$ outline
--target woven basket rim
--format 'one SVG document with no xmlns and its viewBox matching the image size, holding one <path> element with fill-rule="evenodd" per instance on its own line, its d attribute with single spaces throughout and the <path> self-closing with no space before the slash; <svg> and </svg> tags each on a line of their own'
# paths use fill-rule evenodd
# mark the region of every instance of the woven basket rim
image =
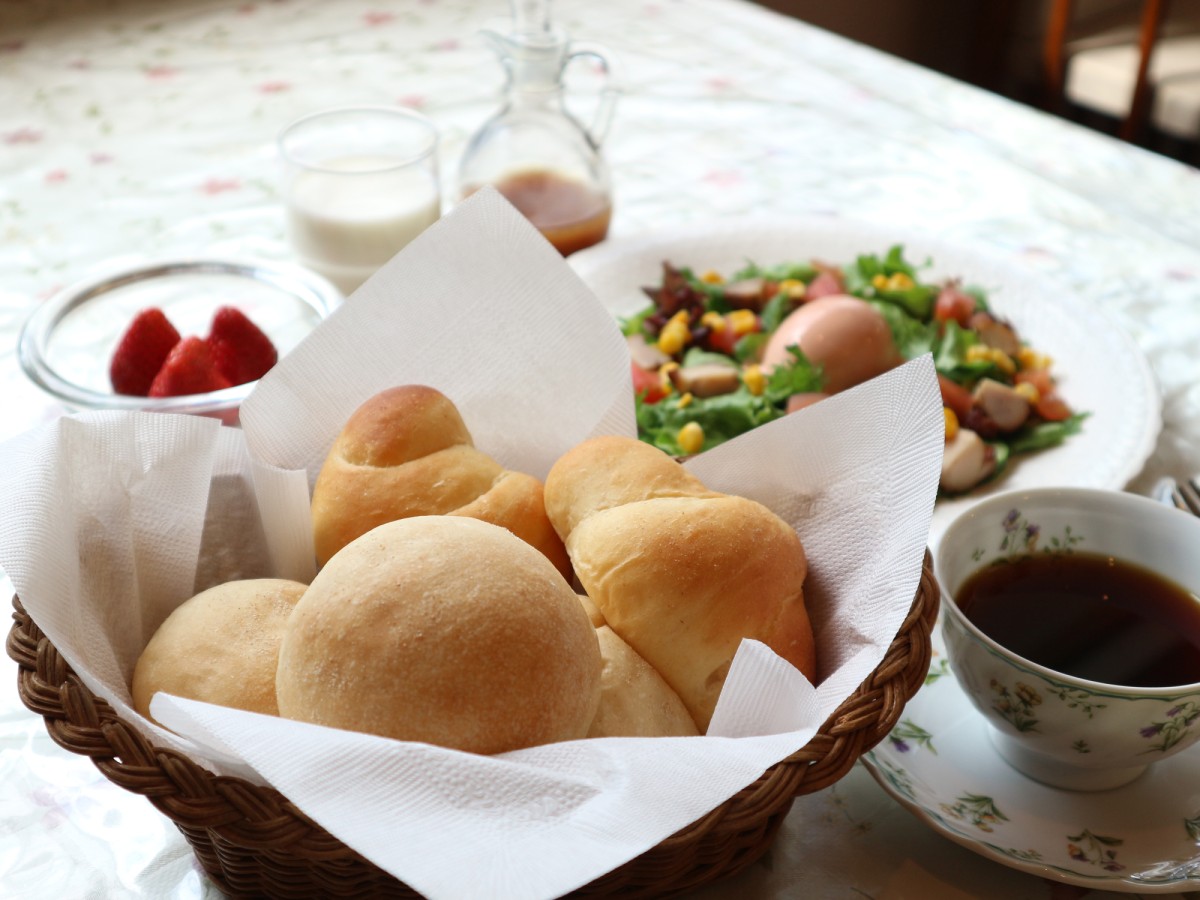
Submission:
<svg viewBox="0 0 1200 900">
<path fill-rule="evenodd" d="M 228 894 L 286 898 L 327 897 L 418 897 L 416 893 L 343 844 L 274 789 L 229 776 L 217 776 L 183 754 L 154 744 L 81 681 L 14 596 L 14 614 L 5 649 L 19 667 L 18 692 L 26 708 L 42 717 L 50 736 L 65 750 L 88 757 L 111 782 L 146 798 L 182 831 L 208 875 Z M 697 887 L 739 871 L 764 853 L 795 798 L 824 789 L 844 776 L 862 754 L 881 741 L 898 721 L 905 704 L 923 684 L 931 656 L 931 636 L 941 600 L 928 549 L 911 607 L 880 664 L 825 722 L 807 745 L 765 771 L 758 779 L 714 809 L 643 854 L 575 892 L 575 896 L 662 896 Z"/>
</svg>

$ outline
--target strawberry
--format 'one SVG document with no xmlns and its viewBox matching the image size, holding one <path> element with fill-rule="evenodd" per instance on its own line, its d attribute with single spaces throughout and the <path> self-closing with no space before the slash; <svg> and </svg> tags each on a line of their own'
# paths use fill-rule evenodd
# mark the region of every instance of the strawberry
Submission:
<svg viewBox="0 0 1200 900">
<path fill-rule="evenodd" d="M 161 310 L 155 307 L 142 309 L 134 318 L 121 338 L 110 362 L 110 381 L 115 392 L 119 394 L 146 396 L 158 372 L 171 350 L 180 340 L 180 334 Z"/>
<path fill-rule="evenodd" d="M 232 384 L 241 384 L 258 379 L 274 365 L 278 357 L 277 351 L 270 339 L 242 311 L 230 306 L 222 306 L 214 314 L 208 339 L 216 368 Z"/>
<path fill-rule="evenodd" d="M 204 393 L 229 387 L 231 383 L 215 367 L 212 353 L 206 341 L 198 337 L 190 336 L 180 341 L 171 351 L 154 380 L 149 390 L 149 397 L 164 397 Z"/>
</svg>

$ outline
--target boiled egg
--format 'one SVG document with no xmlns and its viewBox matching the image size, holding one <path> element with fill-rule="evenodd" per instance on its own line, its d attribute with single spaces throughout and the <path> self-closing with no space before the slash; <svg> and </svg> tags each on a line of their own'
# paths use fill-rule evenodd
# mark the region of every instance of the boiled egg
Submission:
<svg viewBox="0 0 1200 900">
<path fill-rule="evenodd" d="M 784 319 L 767 343 L 762 360 L 764 367 L 772 367 L 792 360 L 787 348 L 796 344 L 813 365 L 821 367 L 824 374 L 824 392 L 831 394 L 847 389 L 889 370 L 902 361 L 889 328 L 882 315 L 867 302 L 848 294 L 826 295 L 804 304 Z"/>
</svg>

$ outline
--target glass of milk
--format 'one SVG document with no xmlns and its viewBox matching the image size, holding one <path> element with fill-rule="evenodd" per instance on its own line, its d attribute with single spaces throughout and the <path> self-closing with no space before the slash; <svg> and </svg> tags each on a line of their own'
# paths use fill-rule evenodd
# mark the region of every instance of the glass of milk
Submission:
<svg viewBox="0 0 1200 900">
<path fill-rule="evenodd" d="M 437 156 L 437 128 L 427 117 L 407 109 L 378 106 L 337 108 L 305 116 L 285 128 L 278 139 L 285 170 L 284 192 L 289 238 L 300 262 L 331 280 L 345 293 L 351 293 L 418 234 L 440 217 L 441 203 Z"/>
</svg>

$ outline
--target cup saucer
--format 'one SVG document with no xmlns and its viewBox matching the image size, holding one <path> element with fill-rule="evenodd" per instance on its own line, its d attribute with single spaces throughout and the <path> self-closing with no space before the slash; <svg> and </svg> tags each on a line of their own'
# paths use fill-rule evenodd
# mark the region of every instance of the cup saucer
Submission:
<svg viewBox="0 0 1200 900">
<path fill-rule="evenodd" d="M 861 759 L 883 789 L 936 831 L 975 852 L 1010 867 L 1053 880 L 1097 890 L 1150 894 L 1200 889 L 1200 745 L 1155 764 L 1130 784 L 1102 792 L 1075 792 L 1050 787 L 1028 778 L 1009 766 L 996 751 L 982 716 L 972 707 L 949 668 L 939 626 L 933 636 L 933 662 L 926 683 L 906 707 L 898 724 L 885 740 Z"/>
</svg>

